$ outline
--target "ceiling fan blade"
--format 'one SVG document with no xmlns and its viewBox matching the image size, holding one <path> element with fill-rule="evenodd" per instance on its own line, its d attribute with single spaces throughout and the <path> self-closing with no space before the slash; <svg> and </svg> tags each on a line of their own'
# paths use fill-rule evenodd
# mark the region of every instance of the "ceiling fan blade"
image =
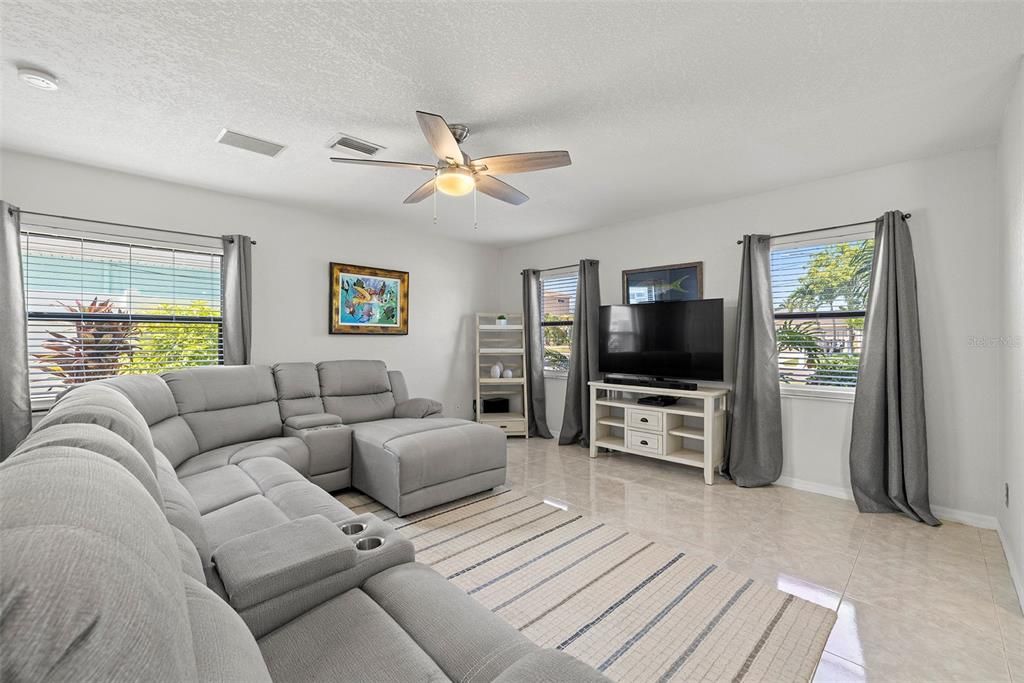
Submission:
<svg viewBox="0 0 1024 683">
<path fill-rule="evenodd" d="M 385 167 L 404 168 L 416 170 L 436 171 L 436 167 L 432 165 L 407 162 L 401 162 L 377 160 L 332 157 L 329 161 L 340 163 L 356 164 Z"/>
<path fill-rule="evenodd" d="M 425 199 L 433 194 L 435 190 L 435 178 L 432 178 L 424 183 L 406 198 L 403 203 L 408 204 L 417 203 Z"/>
<path fill-rule="evenodd" d="M 491 176 L 477 174 L 475 178 L 477 190 L 502 201 L 515 205 L 520 205 L 527 201 L 529 197 L 520 191 L 508 184 L 498 179 Z"/>
<path fill-rule="evenodd" d="M 456 140 L 443 117 L 439 115 L 417 110 L 416 114 L 421 128 L 428 142 L 439 159 L 443 160 L 449 158 L 459 164 L 465 163 L 463 154 Z"/>
<path fill-rule="evenodd" d="M 471 163 L 475 169 L 487 168 L 477 171 L 491 175 L 498 175 L 527 172 L 567 166 L 571 164 L 571 159 L 568 151 L 545 151 L 537 152 L 498 155 L 476 159 Z"/>
</svg>

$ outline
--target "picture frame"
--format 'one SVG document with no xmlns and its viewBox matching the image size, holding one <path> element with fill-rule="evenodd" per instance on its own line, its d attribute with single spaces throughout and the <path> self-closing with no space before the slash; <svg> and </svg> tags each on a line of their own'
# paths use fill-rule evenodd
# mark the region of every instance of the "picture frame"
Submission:
<svg viewBox="0 0 1024 683">
<path fill-rule="evenodd" d="M 660 301 L 676 301 L 697 300 L 703 298 L 703 261 L 691 262 L 643 268 L 622 271 L 622 296 L 624 304 L 639 304 Z"/>
<path fill-rule="evenodd" d="M 409 272 L 332 262 L 329 265 L 329 323 L 328 330 L 330 334 L 371 334 L 408 335 L 409 295 Z"/>
</svg>

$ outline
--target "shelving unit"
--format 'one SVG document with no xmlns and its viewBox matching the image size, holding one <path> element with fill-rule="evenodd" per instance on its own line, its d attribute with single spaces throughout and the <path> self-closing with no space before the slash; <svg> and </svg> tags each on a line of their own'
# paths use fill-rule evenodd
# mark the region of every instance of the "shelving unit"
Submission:
<svg viewBox="0 0 1024 683">
<path fill-rule="evenodd" d="M 527 390 L 525 378 L 525 341 L 522 314 L 478 313 L 476 317 L 476 421 L 501 428 L 507 435 L 528 438 L 527 425 L 528 409 Z M 483 400 L 492 397 L 508 398 L 510 411 L 497 413 L 483 413 Z M 499 362 L 513 373 L 512 378 L 490 376 L 491 367 Z M 506 315 L 507 324 L 499 324 L 498 315 Z"/>
<path fill-rule="evenodd" d="M 724 456 L 725 426 L 729 392 L 725 389 L 699 389 L 694 391 L 591 382 L 591 436 L 590 457 L 597 457 L 601 450 L 628 453 L 701 468 L 707 485 L 713 484 L 714 470 L 722 463 Z M 665 407 L 639 404 L 638 399 L 646 395 L 665 395 L 677 397 L 677 403 Z"/>
</svg>

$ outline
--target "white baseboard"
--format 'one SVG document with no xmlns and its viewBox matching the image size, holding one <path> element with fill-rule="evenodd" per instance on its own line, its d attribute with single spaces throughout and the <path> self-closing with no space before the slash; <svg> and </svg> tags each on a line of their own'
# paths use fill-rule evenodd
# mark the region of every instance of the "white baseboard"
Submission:
<svg viewBox="0 0 1024 683">
<path fill-rule="evenodd" d="M 931 508 L 933 513 L 942 520 L 957 522 L 980 528 L 994 530 L 998 528 L 998 523 L 996 518 L 991 515 L 984 515 L 940 506 L 932 505 Z"/>
<path fill-rule="evenodd" d="M 931 508 L 933 513 L 942 520 L 961 523 L 985 529 L 998 529 L 998 524 L 996 518 L 990 515 L 984 515 L 941 506 L 932 505 Z M 847 500 L 853 500 L 852 491 L 844 488 L 788 477 L 781 477 L 774 483 L 778 485 Z"/>
<path fill-rule="evenodd" d="M 782 476 L 773 483 L 778 485 L 846 500 L 853 500 L 852 492 L 841 487 L 837 487 L 795 478 Z"/>
<path fill-rule="evenodd" d="M 1015 562 L 1015 557 L 1009 551 L 1006 534 L 1001 525 L 997 521 L 996 529 L 1006 558 L 1010 573 L 1022 611 L 1024 611 L 1024 568 L 1018 567 Z"/>
</svg>

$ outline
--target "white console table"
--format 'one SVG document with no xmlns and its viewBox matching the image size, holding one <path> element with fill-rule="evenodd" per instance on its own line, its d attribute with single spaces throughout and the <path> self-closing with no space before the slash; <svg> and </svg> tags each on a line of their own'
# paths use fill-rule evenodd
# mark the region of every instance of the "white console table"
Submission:
<svg viewBox="0 0 1024 683">
<path fill-rule="evenodd" d="M 598 382 L 590 382 L 590 457 L 597 457 L 600 449 L 628 453 L 701 468 L 707 485 L 713 485 L 715 469 L 723 462 L 728 394 L 728 389 L 698 389 L 693 391 Z M 638 398 L 648 395 L 663 395 L 679 398 L 677 403 L 665 407 L 638 404 Z"/>
</svg>

